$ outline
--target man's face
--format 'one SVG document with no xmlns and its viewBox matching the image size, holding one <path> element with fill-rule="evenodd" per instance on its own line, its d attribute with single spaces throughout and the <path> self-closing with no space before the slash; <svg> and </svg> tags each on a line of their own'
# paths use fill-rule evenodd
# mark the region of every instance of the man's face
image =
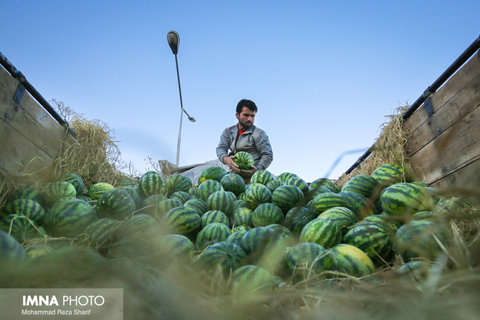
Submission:
<svg viewBox="0 0 480 320">
<path fill-rule="evenodd" d="M 243 107 L 241 113 L 236 113 L 236 116 L 238 120 L 241 127 L 246 130 L 246 129 L 250 128 L 253 124 L 255 119 L 255 112 L 246 107 Z"/>
</svg>

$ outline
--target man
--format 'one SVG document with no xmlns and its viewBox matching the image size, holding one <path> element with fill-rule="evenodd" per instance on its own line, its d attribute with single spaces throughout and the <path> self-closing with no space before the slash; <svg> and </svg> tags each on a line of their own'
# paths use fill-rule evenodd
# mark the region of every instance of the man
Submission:
<svg viewBox="0 0 480 320">
<path fill-rule="evenodd" d="M 241 175 L 246 181 L 250 180 L 251 175 L 258 170 L 265 170 L 271 163 L 273 159 L 273 152 L 267 135 L 264 131 L 253 124 L 257 110 L 257 106 L 253 101 L 246 99 L 241 99 L 237 105 L 236 110 L 236 117 L 239 121 L 236 125 L 226 128 L 221 135 L 220 141 L 216 149 L 216 153 L 219 160 L 230 168 L 234 172 Z M 240 170 L 234 161 L 235 153 L 242 151 L 250 153 L 254 160 L 254 166 L 249 170 Z"/>
</svg>

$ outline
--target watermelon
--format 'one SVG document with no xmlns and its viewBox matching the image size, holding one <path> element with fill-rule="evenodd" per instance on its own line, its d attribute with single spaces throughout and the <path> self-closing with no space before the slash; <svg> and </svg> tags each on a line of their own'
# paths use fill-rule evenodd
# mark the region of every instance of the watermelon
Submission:
<svg viewBox="0 0 480 320">
<path fill-rule="evenodd" d="M 76 189 L 71 183 L 63 181 L 57 181 L 59 182 L 50 183 L 46 185 L 42 192 L 42 198 L 45 203 L 46 207 L 49 207 L 54 204 L 57 200 L 62 199 L 72 199 L 76 197 Z"/>
<path fill-rule="evenodd" d="M 154 171 L 148 171 L 141 176 L 138 187 L 141 194 L 144 199 L 152 195 L 157 194 L 161 194 L 167 196 L 168 190 L 165 179 L 158 173 Z"/>
<path fill-rule="evenodd" d="M 167 227 L 169 227 L 174 233 L 187 234 L 196 231 L 201 228 L 201 218 L 195 209 L 189 207 L 181 206 L 170 210 L 165 214 L 164 221 Z"/>
<path fill-rule="evenodd" d="M 127 237 L 120 239 L 111 245 L 106 255 L 107 258 L 116 260 L 120 259 L 124 259 L 133 261 L 135 265 L 141 265 L 152 268 L 158 268 L 169 261 L 164 260 L 163 246 L 159 242 L 152 241 L 144 238 L 136 237 Z M 124 261 L 119 262 L 128 266 Z M 139 270 L 147 270 L 143 268 Z"/>
<path fill-rule="evenodd" d="M 292 185 L 282 185 L 275 189 L 272 194 L 272 203 L 279 207 L 282 211 L 286 213 L 292 208 L 298 205 L 301 205 L 304 199 L 304 195 L 301 189 L 296 186 Z"/>
<path fill-rule="evenodd" d="M 234 193 L 237 196 L 244 192 L 245 190 L 245 183 L 242 177 L 239 175 L 235 173 L 230 173 L 226 174 L 221 178 L 220 183 L 225 191 L 229 191 Z"/>
<path fill-rule="evenodd" d="M 197 189 L 197 197 L 202 200 L 207 201 L 209 196 L 215 192 L 220 191 L 224 191 L 223 187 L 219 182 L 215 180 L 209 179 L 200 184 Z"/>
<path fill-rule="evenodd" d="M 329 256 L 333 258 L 334 264 L 334 270 L 355 277 L 362 277 L 370 275 L 375 272 L 375 267 L 372 261 L 367 254 L 360 249 L 354 246 L 347 244 L 337 244 L 329 250 Z"/>
<path fill-rule="evenodd" d="M 351 191 L 359 193 L 369 199 L 375 200 L 377 196 L 380 189 L 380 186 L 377 180 L 371 176 L 366 174 L 361 174 L 353 177 L 349 180 L 342 186 L 341 191 Z"/>
<path fill-rule="evenodd" d="M 438 242 L 442 243 L 445 247 L 449 239 L 449 235 L 447 229 L 441 224 L 428 220 L 411 220 L 398 229 L 395 235 L 394 248 L 401 256 L 405 262 L 415 258 L 423 258 L 429 260 L 434 261 L 439 254 L 443 252 Z"/>
<path fill-rule="evenodd" d="M 331 180 L 327 178 L 319 178 L 315 180 L 310 184 L 310 189 L 311 191 L 317 188 L 324 187 L 334 193 L 337 193 L 341 191 L 341 188 L 338 186 Z"/>
<path fill-rule="evenodd" d="M 276 180 L 282 183 L 283 185 L 289 178 L 296 177 L 294 178 L 299 178 L 299 176 L 297 174 L 289 172 L 284 172 L 277 176 Z"/>
<path fill-rule="evenodd" d="M 193 257 L 194 245 L 190 239 L 183 235 L 179 234 L 170 234 L 164 236 L 160 238 L 161 243 L 165 251 L 165 254 L 173 258 L 178 261 L 182 261 L 189 262 Z"/>
<path fill-rule="evenodd" d="M 210 223 L 200 230 L 197 236 L 196 241 L 196 245 L 199 250 L 204 250 L 208 246 L 212 244 L 226 240 L 231 233 L 229 227 L 222 223 Z"/>
<path fill-rule="evenodd" d="M 311 268 L 318 259 L 320 255 L 326 251 L 324 247 L 316 243 L 304 242 L 305 243 L 300 243 L 290 248 L 289 248 L 286 259 L 286 267 L 290 273 L 294 274 L 295 278 L 303 279 L 307 279 L 311 276 L 315 275 L 315 268 Z"/>
<path fill-rule="evenodd" d="M 214 180 L 218 182 L 220 182 L 223 177 L 227 174 L 227 172 L 223 167 L 217 166 L 211 166 L 213 167 L 209 167 L 202 170 L 198 178 L 198 185 L 202 185 L 205 181 L 210 180 Z"/>
<path fill-rule="evenodd" d="M 316 197 L 318 195 L 322 193 L 326 193 L 333 192 L 332 189 L 326 186 L 318 186 L 314 188 L 313 189 L 310 185 L 308 194 L 306 194 L 306 201 L 309 201 Z M 334 193 L 338 193 L 336 192 L 334 192 Z"/>
<path fill-rule="evenodd" d="M 20 243 L 14 238 L 4 231 L 0 230 L 0 262 L 3 268 L 5 263 L 16 263 L 26 259 L 26 253 L 24 249 Z"/>
<path fill-rule="evenodd" d="M 12 236 L 18 241 L 22 243 L 29 239 L 34 238 L 40 236 L 37 227 L 34 221 L 30 220 L 24 216 L 16 214 L 12 214 L 0 218 L 0 229 L 6 232 Z"/>
<path fill-rule="evenodd" d="M 9 202 L 14 200 L 21 199 L 27 199 L 36 201 L 40 203 L 41 201 L 41 192 L 39 192 L 36 188 L 32 187 L 28 187 L 23 189 L 18 190 L 13 194 L 9 200 Z"/>
<path fill-rule="evenodd" d="M 216 191 L 211 194 L 207 199 L 206 204 L 207 202 L 207 209 L 210 210 L 219 210 L 226 214 L 228 218 L 229 217 L 231 216 L 233 212 L 234 200 L 226 191 Z"/>
<path fill-rule="evenodd" d="M 262 203 L 256 207 L 252 214 L 252 222 L 255 227 L 266 226 L 272 224 L 282 223 L 284 219 L 284 216 L 282 211 L 279 207 L 272 203 Z"/>
<path fill-rule="evenodd" d="M 320 218 L 316 218 L 311 221 L 305 225 L 301 232 L 300 237 L 300 242 L 312 242 L 321 245 L 325 248 L 329 248 L 341 242 L 342 238 L 342 233 L 340 229 L 337 224 L 333 221 L 325 219 Z"/>
<path fill-rule="evenodd" d="M 433 265 L 429 262 L 420 260 L 414 260 L 416 261 L 411 261 L 402 265 L 395 270 L 396 274 L 401 276 L 410 275 L 415 282 L 422 280 L 422 281 L 427 279 L 429 275 Z"/>
<path fill-rule="evenodd" d="M 184 206 L 187 207 L 194 209 L 199 215 L 203 215 L 208 209 L 207 207 L 207 203 L 204 200 L 196 198 L 193 198 L 184 203 Z"/>
<path fill-rule="evenodd" d="M 162 194 L 155 194 L 150 196 L 149 196 L 143 200 L 140 212 L 145 214 L 154 215 L 156 209 L 163 201 L 168 200 L 166 196 Z"/>
<path fill-rule="evenodd" d="M 249 226 L 253 226 L 252 218 L 252 214 L 253 214 L 252 210 L 246 207 L 240 207 L 235 209 L 234 210 L 232 216 L 232 225 L 235 226 L 245 225 Z"/>
<path fill-rule="evenodd" d="M 244 232 L 251 230 L 252 228 L 251 226 L 245 225 L 238 225 L 240 226 L 236 226 L 232 227 L 232 233 L 240 232 L 241 231 L 246 231 Z"/>
<path fill-rule="evenodd" d="M 284 257 L 287 245 L 287 241 L 282 235 L 282 234 L 270 227 L 257 227 L 247 231 L 239 242 L 239 244 L 246 253 L 247 255 L 247 262 L 256 264 L 270 270 L 268 271 L 276 272 L 279 267 L 282 267 L 281 261 Z"/>
<path fill-rule="evenodd" d="M 234 201 L 234 211 L 239 208 L 246 208 L 248 207 L 246 202 L 247 201 L 238 199 Z"/>
<path fill-rule="evenodd" d="M 429 211 L 433 209 L 433 201 L 429 193 L 422 187 L 412 183 L 396 183 L 384 189 L 380 197 L 381 206 L 386 213 L 394 215 L 411 214 L 420 211 Z"/>
<path fill-rule="evenodd" d="M 124 190 L 130 195 L 135 204 L 135 209 L 139 209 L 142 208 L 143 200 L 139 190 L 137 186 L 129 185 L 125 186 L 122 186 L 118 188 Z M 78 195 L 77 198 L 79 198 Z"/>
<path fill-rule="evenodd" d="M 272 196 L 270 190 L 265 186 L 261 184 L 257 184 L 255 185 L 251 185 L 246 189 L 245 194 L 245 200 L 247 204 L 247 207 L 253 210 L 259 205 L 263 203 L 271 202 Z"/>
<path fill-rule="evenodd" d="M 171 209 L 183 206 L 181 202 L 179 200 L 173 199 L 166 199 L 161 201 L 154 206 L 150 212 L 151 212 L 151 216 L 155 218 L 158 222 L 161 222 L 166 213 Z"/>
<path fill-rule="evenodd" d="M 247 170 L 251 169 L 251 168 L 254 164 L 254 160 L 252 156 L 252 155 L 247 152 L 241 151 L 240 151 L 235 154 L 234 161 L 240 169 Z"/>
<path fill-rule="evenodd" d="M 225 242 L 231 242 L 236 244 L 240 246 L 241 239 L 242 239 L 244 235 L 247 231 L 245 230 L 238 231 L 234 232 L 232 229 L 232 234 L 228 236 Z"/>
<path fill-rule="evenodd" d="M 136 214 L 122 221 L 122 222 L 116 230 L 115 234 L 117 238 L 136 237 L 143 238 L 149 240 L 156 234 L 160 232 L 160 226 L 156 220 L 152 217 L 148 215 L 144 214 Z"/>
<path fill-rule="evenodd" d="M 395 164 L 384 164 L 375 169 L 372 176 L 382 187 L 386 187 L 391 185 L 395 183 L 398 183 L 404 180 L 405 172 L 404 168 L 402 166 Z"/>
<path fill-rule="evenodd" d="M 275 180 L 275 179 L 274 175 L 270 172 L 266 170 L 258 170 L 251 176 L 250 183 L 258 183 L 268 186 L 268 182 L 269 183 Z"/>
<path fill-rule="evenodd" d="M 312 203 L 311 208 L 313 210 L 318 214 L 320 214 L 325 211 L 331 208 L 336 207 L 348 207 L 348 205 L 344 198 L 340 195 L 336 193 L 321 193 L 311 200 Z"/>
<path fill-rule="evenodd" d="M 114 187 L 112 184 L 105 182 L 98 182 L 91 186 L 88 192 L 88 194 L 93 201 L 98 200 L 106 192 L 114 189 Z"/>
<path fill-rule="evenodd" d="M 83 179 L 78 175 L 74 173 L 65 173 L 60 179 L 61 181 L 65 181 L 70 183 L 75 187 L 77 196 L 78 195 L 82 195 L 84 193 L 85 189 L 85 185 Z"/>
<path fill-rule="evenodd" d="M 74 237 L 83 232 L 88 225 L 97 219 L 97 214 L 94 208 L 85 201 L 77 199 L 61 199 L 54 204 L 46 214 L 44 224 L 46 232 L 52 236 L 67 237 Z"/>
<path fill-rule="evenodd" d="M 121 224 L 121 222 L 115 219 L 107 218 L 102 218 L 93 222 L 87 226 L 84 232 L 88 237 L 88 240 L 91 247 L 99 252 L 106 249 L 113 243 L 116 230 Z"/>
<path fill-rule="evenodd" d="M 285 241 L 286 245 L 290 245 L 294 243 L 294 240 L 292 232 L 286 227 L 282 225 L 274 223 L 275 224 L 270 224 L 266 226 L 268 228 L 274 231 L 280 235 Z"/>
<path fill-rule="evenodd" d="M 8 202 L 4 208 L 3 213 L 7 215 L 12 214 L 22 215 L 33 221 L 39 225 L 43 224 L 44 219 L 45 215 L 45 211 L 41 205 L 37 201 L 23 198 L 24 199 L 18 199 Z"/>
<path fill-rule="evenodd" d="M 473 210 L 472 203 L 464 198 L 454 196 L 446 198 L 440 199 L 433 209 L 434 213 L 438 215 L 444 215 L 448 214 L 453 215 L 457 215 L 460 217 L 464 217 L 472 214 Z"/>
<path fill-rule="evenodd" d="M 361 194 L 357 192 L 351 191 L 345 191 L 347 190 L 336 193 L 344 199 L 346 203 L 345 207 L 349 208 L 351 210 L 356 213 L 357 217 L 361 219 L 368 216 L 373 215 L 375 212 L 374 207 L 374 203 L 369 199 Z"/>
<path fill-rule="evenodd" d="M 177 174 L 173 174 L 166 179 L 167 192 L 167 196 L 169 197 L 174 193 L 178 191 L 188 192 L 192 186 L 193 184 L 191 180 L 187 177 Z"/>
<path fill-rule="evenodd" d="M 114 219 L 121 220 L 131 215 L 136 208 L 136 204 L 129 194 L 125 189 L 118 188 L 105 192 L 98 200 L 97 204 L 100 216 L 105 217 L 109 217 Z"/>
<path fill-rule="evenodd" d="M 305 225 L 317 217 L 317 214 L 312 210 L 306 207 L 294 207 L 289 210 L 286 215 L 283 224 L 288 228 L 295 234 L 299 234 Z"/>
<path fill-rule="evenodd" d="M 175 191 L 170 197 L 170 199 L 174 199 L 178 200 L 183 204 L 187 201 L 191 199 L 192 197 L 188 192 L 182 191 Z"/>
<path fill-rule="evenodd" d="M 259 266 L 255 265 L 245 265 L 235 270 L 232 275 L 233 291 L 234 296 L 245 297 L 252 293 L 257 293 L 255 292 L 262 291 L 271 290 L 279 286 L 282 282 L 280 278 L 276 277 L 271 273 L 267 270 Z"/>
<path fill-rule="evenodd" d="M 293 185 L 298 187 L 303 193 L 306 197 L 308 195 L 310 190 L 308 185 L 305 180 L 304 180 L 299 177 L 291 177 L 287 179 L 284 184 L 287 185 Z"/>
<path fill-rule="evenodd" d="M 348 231 L 348 228 L 358 222 L 357 217 L 355 213 L 351 210 L 347 208 L 343 207 L 334 207 L 329 209 L 328 209 L 320 214 L 318 218 L 328 219 L 336 223 L 340 229 L 343 235 Z"/>
<path fill-rule="evenodd" d="M 203 214 L 201 217 L 202 228 L 211 223 L 222 223 L 226 225 L 227 226 L 229 226 L 229 220 L 225 213 L 219 210 L 210 210 Z"/>
<path fill-rule="evenodd" d="M 196 262 L 203 268 L 207 271 L 216 271 L 217 268 L 220 268 L 222 274 L 227 275 L 232 271 L 238 268 L 242 265 L 246 258 L 246 254 L 242 248 L 238 245 L 232 242 L 226 241 L 222 241 L 213 244 L 207 248 L 197 257 Z"/>
<path fill-rule="evenodd" d="M 278 180 L 271 180 L 273 181 L 269 181 L 266 185 L 269 190 L 273 193 L 277 188 L 283 185 L 284 185 L 284 183 Z"/>
<path fill-rule="evenodd" d="M 391 235 L 387 227 L 386 228 L 384 223 L 374 222 L 361 222 L 352 227 L 344 236 L 343 241 L 344 243 L 352 245 L 362 250 L 375 262 L 381 263 L 388 260 L 392 251 L 393 243 Z"/>
<path fill-rule="evenodd" d="M 43 244 L 39 243 L 41 244 L 35 244 L 26 248 L 26 253 L 29 258 L 32 259 L 36 258 L 36 257 L 48 254 L 54 251 L 55 249 L 51 246 L 47 244 Z"/>
</svg>

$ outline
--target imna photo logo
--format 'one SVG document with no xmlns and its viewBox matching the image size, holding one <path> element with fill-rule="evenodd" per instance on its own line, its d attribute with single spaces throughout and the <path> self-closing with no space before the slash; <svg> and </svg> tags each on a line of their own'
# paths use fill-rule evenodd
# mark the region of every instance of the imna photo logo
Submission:
<svg viewBox="0 0 480 320">
<path fill-rule="evenodd" d="M 84 295 L 76 296 L 62 295 L 59 300 L 56 295 L 22 295 L 22 303 L 24 307 L 29 306 L 36 306 L 34 307 L 43 306 L 51 307 L 60 306 L 69 306 L 103 306 L 105 303 L 105 298 L 101 295 Z"/>
</svg>

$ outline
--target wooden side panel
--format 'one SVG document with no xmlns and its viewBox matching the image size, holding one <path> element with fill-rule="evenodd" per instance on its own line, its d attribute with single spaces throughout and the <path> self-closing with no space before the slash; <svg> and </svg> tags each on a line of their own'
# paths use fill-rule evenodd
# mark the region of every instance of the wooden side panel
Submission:
<svg viewBox="0 0 480 320">
<path fill-rule="evenodd" d="M 26 91 L 19 105 L 12 99 L 18 86 L 18 81 L 12 78 L 8 72 L 0 67 L 0 170 L 6 173 L 15 173 L 22 170 L 25 165 L 35 163 L 35 167 L 47 166 L 56 155 L 61 151 L 64 142 L 73 143 L 75 140 L 67 133 L 66 129 L 53 119 Z"/>
<path fill-rule="evenodd" d="M 480 186 L 480 170 L 477 170 L 480 164 L 480 54 L 478 53 L 466 64 L 442 87 L 431 97 L 434 113 L 430 118 L 422 105 L 404 124 L 404 129 L 408 132 L 409 136 L 406 146 L 407 155 L 416 175 L 425 182 L 436 186 L 447 187 L 459 187 L 472 184 L 476 187 Z"/>
</svg>

